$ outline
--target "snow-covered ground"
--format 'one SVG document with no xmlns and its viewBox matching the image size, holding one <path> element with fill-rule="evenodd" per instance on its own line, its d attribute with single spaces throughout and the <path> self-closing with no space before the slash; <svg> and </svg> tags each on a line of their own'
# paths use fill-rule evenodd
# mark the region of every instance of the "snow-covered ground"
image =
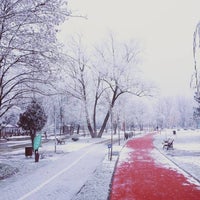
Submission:
<svg viewBox="0 0 200 200">
<path fill-rule="evenodd" d="M 199 160 L 200 152 L 200 131 L 189 130 L 185 131 L 184 130 L 176 131 L 176 135 L 173 134 L 173 130 L 165 130 L 158 134 L 155 134 L 154 139 L 154 144 L 157 149 L 152 152 L 152 153 L 157 163 L 164 165 L 168 168 L 176 170 L 178 173 L 182 173 L 189 181 L 199 186 L 200 188 L 200 158 Z M 92 199 L 103 200 L 107 199 L 108 184 L 111 179 L 117 157 L 114 157 L 114 159 L 111 163 L 106 157 L 104 161 L 99 167 L 91 178 L 84 186 L 80 192 L 73 200 L 80 200 L 84 199 L 85 200 Z M 169 138 L 174 138 L 174 150 L 165 150 L 161 147 L 163 147 L 163 140 Z M 122 154 L 128 154 L 130 149 L 126 148 L 122 152 L 120 156 L 123 157 L 128 157 Z M 114 145 L 114 151 L 121 152 L 121 147 L 117 145 Z M 142 137 L 144 133 L 142 134 L 135 137 Z"/>
<path fill-rule="evenodd" d="M 16 181 L 27 174 L 31 174 L 35 169 L 39 170 L 45 166 L 48 166 L 55 162 L 59 162 L 59 160 L 65 158 L 62 156 L 69 155 L 74 152 L 81 150 L 86 147 L 94 143 L 101 143 L 104 141 L 110 142 L 110 135 L 108 134 L 102 138 L 92 139 L 89 137 L 82 137 L 77 141 L 75 142 L 70 139 L 67 139 L 65 144 L 60 145 L 56 145 L 55 149 L 55 144 L 53 140 L 46 143 L 43 143 L 41 148 L 39 148 L 40 158 L 39 162 L 37 163 L 34 162 L 34 156 L 31 158 L 25 158 L 25 149 L 23 148 L 16 150 L 8 152 L 1 152 L 0 157 L 0 165 L 4 163 L 12 166 L 9 170 L 3 171 L 6 173 L 11 170 L 15 169 L 15 173 L 18 168 L 18 172 L 13 176 L 0 181 L 2 188 L 6 188 L 13 180 Z M 117 158 L 118 153 L 122 147 L 124 142 L 122 137 L 121 144 L 116 143 L 113 147 L 113 152 L 112 161 L 108 157 L 108 150 L 107 145 L 104 145 L 104 154 L 105 156 L 103 160 L 93 173 L 88 176 L 90 178 L 82 186 L 77 194 L 74 195 L 73 199 L 91 199 L 90 196 L 95 197 L 95 199 L 106 199 L 109 193 L 109 187 Z M 113 139 L 117 139 L 119 137 L 115 135 Z M 99 152 L 103 150 L 99 148 Z M 56 153 L 54 152 L 56 148 Z"/>
<path fill-rule="evenodd" d="M 185 176 L 192 181 L 199 183 L 200 177 L 200 131 L 186 130 L 176 131 L 176 135 L 173 135 L 172 130 L 166 130 L 159 133 L 155 134 L 154 139 L 154 145 L 158 148 L 151 154 L 156 156 L 155 157 L 159 163 L 162 162 L 165 166 L 171 168 L 171 160 L 178 170 L 181 168 L 180 173 L 185 173 Z M 73 198 L 73 200 L 87 200 L 92 199 L 103 200 L 107 199 L 109 193 L 110 185 L 111 180 L 112 176 L 118 156 L 125 142 L 122 140 L 120 146 L 117 142 L 113 146 L 113 153 L 112 160 L 109 159 L 107 155 L 108 151 L 106 152 L 105 157 L 103 161 L 97 168 L 90 177 L 80 189 L 80 190 Z M 67 145 L 57 145 L 55 154 L 55 146 L 53 140 L 52 142 L 44 143 L 40 149 L 40 153 L 41 157 L 38 165 L 43 166 L 53 162 L 60 158 L 65 154 L 72 152 L 87 146 L 93 143 L 97 143 L 110 138 L 110 134 L 101 139 L 92 139 L 88 137 L 83 138 L 81 137 L 79 141 L 75 142 L 68 140 L 66 141 Z M 35 169 L 35 165 L 34 161 L 28 162 L 29 158 L 25 159 L 24 152 L 24 147 L 23 149 L 17 150 L 11 152 L 5 153 L 0 155 L 0 163 L 4 163 L 9 164 L 13 167 L 19 169 L 18 176 L 28 173 Z M 162 150 L 162 144 L 163 140 L 170 137 L 170 138 L 174 138 L 174 150 Z M 5 184 L 7 183 L 6 179 L 4 180 L 0 180 L 1 183 Z M 142 137 L 142 134 L 135 137 Z M 123 151 L 124 154 L 129 152 Z M 161 155 L 158 156 L 160 151 Z"/>
<path fill-rule="evenodd" d="M 157 148 L 157 149 L 162 155 L 159 156 L 158 152 L 154 151 L 153 154 L 154 154 L 157 161 L 160 162 L 168 167 L 172 168 L 176 168 L 176 170 L 185 175 L 190 181 L 194 182 L 198 185 L 200 186 L 200 130 L 176 130 L 176 134 L 174 136 L 173 131 L 174 130 L 165 130 L 160 133 L 155 135 L 154 139 L 154 144 Z M 169 150 L 163 149 L 163 140 L 167 139 L 170 138 L 174 139 L 173 147 L 175 148 Z M 165 158 L 162 156 L 163 154 Z M 168 158 L 167 160 L 165 159 Z"/>
</svg>

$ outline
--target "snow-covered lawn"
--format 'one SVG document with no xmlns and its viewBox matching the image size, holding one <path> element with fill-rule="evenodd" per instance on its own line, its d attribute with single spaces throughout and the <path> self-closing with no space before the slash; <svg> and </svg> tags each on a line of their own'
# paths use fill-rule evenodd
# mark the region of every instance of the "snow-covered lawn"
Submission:
<svg viewBox="0 0 200 200">
<path fill-rule="evenodd" d="M 160 133 L 161 134 L 156 134 L 155 137 L 154 144 L 161 153 L 169 159 L 175 164 L 189 175 L 193 177 L 194 179 L 200 183 L 200 158 L 199 160 L 200 154 L 200 130 L 182 130 L 176 131 L 175 135 L 173 134 L 173 130 L 165 130 Z M 163 144 L 162 144 L 164 139 L 168 139 L 173 137 L 174 141 L 173 145 L 174 149 L 168 150 L 162 148 Z M 159 160 L 162 161 L 161 157 Z"/>
</svg>

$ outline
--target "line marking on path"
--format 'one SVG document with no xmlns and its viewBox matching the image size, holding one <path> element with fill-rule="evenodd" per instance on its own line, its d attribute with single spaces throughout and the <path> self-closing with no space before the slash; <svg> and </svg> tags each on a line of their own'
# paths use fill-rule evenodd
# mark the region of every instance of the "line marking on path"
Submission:
<svg viewBox="0 0 200 200">
<path fill-rule="evenodd" d="M 30 192 L 24 195 L 20 198 L 17 200 L 23 200 L 30 196 L 36 192 L 40 190 L 46 185 L 55 179 L 62 174 L 68 170 L 76 164 L 91 151 L 94 149 L 90 149 L 81 156 L 67 167 L 62 170 L 47 180 L 38 186 Z"/>
</svg>

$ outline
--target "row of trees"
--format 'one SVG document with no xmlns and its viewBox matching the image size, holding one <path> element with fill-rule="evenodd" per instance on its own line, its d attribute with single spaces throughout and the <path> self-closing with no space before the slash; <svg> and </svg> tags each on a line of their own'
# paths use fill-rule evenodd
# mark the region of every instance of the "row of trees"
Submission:
<svg viewBox="0 0 200 200">
<path fill-rule="evenodd" d="M 156 101 L 149 103 L 150 99 L 130 98 L 124 96 L 118 101 L 111 114 L 111 120 L 108 124 L 110 129 L 111 124 L 114 132 L 117 133 L 117 128 L 129 130 L 141 130 L 149 128 L 151 129 L 156 127 L 163 128 L 191 128 L 195 126 L 193 119 L 193 105 L 191 105 L 191 99 L 184 97 L 164 97 Z M 33 101 L 28 107 L 24 113 L 20 115 L 20 119 L 18 123 L 23 129 L 27 130 L 31 130 L 31 135 L 35 137 L 35 131 L 41 130 L 44 126 L 46 122 L 46 116 L 41 106 L 37 101 Z M 84 120 L 78 120 L 73 118 L 74 123 L 79 123 L 84 124 Z M 71 116 L 75 115 L 72 110 L 70 113 Z M 62 121 L 65 121 L 65 117 L 63 117 Z M 78 103 L 77 105 L 73 105 L 78 108 Z M 121 102 L 126 102 L 126 105 Z M 97 125 L 99 121 L 99 117 L 97 123 Z M 80 113 L 83 111 L 79 111 Z"/>
<path fill-rule="evenodd" d="M 138 75 L 135 75 L 135 67 L 137 63 L 138 48 L 132 43 L 117 44 L 111 35 L 109 44 L 95 50 L 93 57 L 96 59 L 91 59 L 92 54 L 86 56 L 86 52 L 81 43 L 81 37 L 73 41 L 68 49 L 67 55 L 60 52 L 60 46 L 57 41 L 57 28 L 71 13 L 67 11 L 67 7 L 64 0 L 43 0 L 33 1 L 17 0 L 13 1 L 7 0 L 3 0 L 0 7 L 0 106 L 0 114 L 1 120 L 12 107 L 16 105 L 24 109 L 24 105 L 30 102 L 30 98 L 38 98 L 43 99 L 43 97 L 57 94 L 57 97 L 62 99 L 62 106 L 72 99 L 77 102 L 85 115 L 86 123 L 89 131 L 92 137 L 101 137 L 107 124 L 117 99 L 124 93 L 130 93 L 139 96 L 148 95 L 149 89 L 144 83 L 140 81 Z M 97 112 L 103 109 L 104 118 L 99 132 L 97 134 Z M 60 117 L 62 120 L 63 110 L 60 106 Z"/>
<path fill-rule="evenodd" d="M 176 126 L 190 126 L 192 118 L 189 111 L 191 107 L 183 100 L 176 100 L 176 104 L 170 105 L 171 101 L 166 99 L 158 102 L 156 106 L 151 109 L 148 104 L 150 100 L 146 98 L 147 104 L 135 97 L 144 97 L 156 96 L 155 87 L 144 79 L 139 67 L 141 60 L 141 50 L 138 43 L 134 40 L 124 42 L 120 42 L 112 34 L 108 36 L 108 39 L 93 47 L 87 47 L 84 43 L 83 38 L 79 35 L 73 37 L 67 45 L 67 51 L 61 52 L 61 46 L 57 40 L 58 26 L 71 15 L 64 0 L 40 0 L 36 1 L 22 0 L 2 0 L 0 7 L 0 114 L 1 124 L 4 118 L 11 119 L 8 114 L 14 106 L 20 108 L 23 112 L 25 108 L 33 99 L 37 99 L 41 102 L 43 102 L 44 108 L 48 117 L 47 122 L 48 127 L 56 121 L 59 126 L 70 123 L 77 123 L 86 125 L 91 137 L 101 137 L 106 128 L 109 124 L 116 128 L 120 124 L 125 124 L 131 127 L 139 126 L 141 130 L 144 126 L 175 127 Z M 172 107 L 177 107 L 176 112 L 171 110 Z"/>
</svg>

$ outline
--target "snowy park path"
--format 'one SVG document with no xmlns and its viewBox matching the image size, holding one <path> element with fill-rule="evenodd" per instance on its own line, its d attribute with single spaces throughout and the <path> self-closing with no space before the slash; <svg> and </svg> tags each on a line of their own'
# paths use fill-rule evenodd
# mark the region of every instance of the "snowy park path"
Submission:
<svg viewBox="0 0 200 200">
<path fill-rule="evenodd" d="M 126 145 L 123 149 L 120 156 L 114 175 L 111 189 L 110 200 L 133 200 L 131 199 L 140 200 L 156 200 L 154 199 L 164 200 L 168 199 L 175 200 L 179 199 L 186 200 L 198 200 L 200 196 L 200 188 L 198 182 L 189 177 L 178 169 L 171 163 L 166 163 L 170 161 L 162 161 L 166 158 L 161 158 L 161 156 L 155 149 L 153 145 L 153 136 L 154 135 L 150 134 L 143 137 L 131 140 L 128 141 Z"/>
<path fill-rule="evenodd" d="M 96 144 L 94 145 L 90 145 L 86 147 L 70 153 L 62 155 L 60 158 L 55 161 L 41 167 L 37 168 L 38 163 L 34 163 L 36 168 L 33 172 L 17 178 L 10 179 L 10 183 L 2 186 L 0 199 L 13 200 L 13 199 L 24 200 L 26 199 L 31 200 L 39 199 L 46 200 L 44 199 L 53 200 L 57 199 L 62 200 L 70 200 L 80 189 L 83 185 L 88 179 L 94 171 L 100 164 L 104 158 L 106 153 L 105 145 L 101 144 Z"/>
</svg>

